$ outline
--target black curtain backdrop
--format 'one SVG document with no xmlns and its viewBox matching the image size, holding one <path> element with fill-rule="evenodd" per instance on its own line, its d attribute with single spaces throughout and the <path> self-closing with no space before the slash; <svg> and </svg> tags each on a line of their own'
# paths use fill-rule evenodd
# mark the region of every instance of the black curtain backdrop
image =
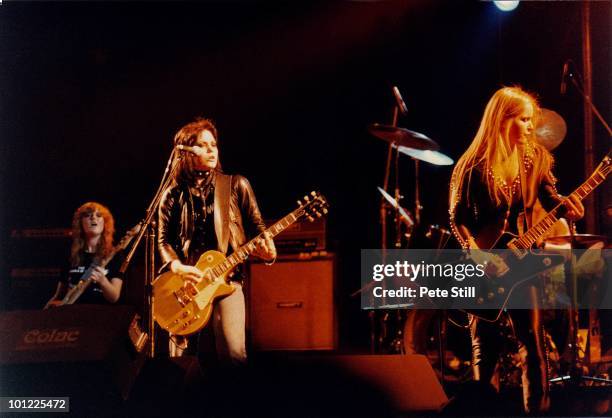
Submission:
<svg viewBox="0 0 612 418">
<path fill-rule="evenodd" d="M 514 12 L 502 13 L 489 2 L 421 1 L 267 2 L 16 2 L 5 0 L 0 7 L 0 133 L 2 281 L 5 287 L 12 262 L 10 231 L 26 227 L 68 227 L 73 210 L 84 201 L 97 200 L 109 206 L 116 217 L 118 236 L 140 219 L 160 180 L 175 131 L 196 116 L 212 117 L 218 125 L 220 154 L 226 172 L 243 174 L 252 182 L 265 218 L 278 218 L 295 207 L 295 200 L 312 189 L 322 191 L 330 202 L 329 224 L 331 249 L 339 254 L 338 285 L 342 333 L 352 335 L 350 318 L 359 317 L 359 301 L 347 296 L 359 287 L 359 249 L 380 247 L 377 186 L 382 185 L 387 145 L 369 135 L 365 127 L 372 122 L 390 123 L 394 102 L 390 87 L 399 86 L 410 112 L 398 124 L 423 133 L 440 143 L 441 151 L 456 160 L 471 141 L 488 98 L 501 85 L 519 84 L 539 95 L 543 106 L 561 113 L 568 125 L 568 136 L 555 152 L 561 192 L 568 193 L 583 180 L 582 100 L 572 85 L 564 97 L 559 92 L 562 63 L 571 58 L 581 67 L 581 2 L 522 2 Z M 610 2 L 591 3 L 594 101 L 610 121 Z M 421 163 L 423 223 L 447 225 L 447 188 L 452 167 L 437 167 Z M 400 181 L 406 208 L 413 206 L 414 164 L 407 158 L 400 159 Z M 609 145 L 607 134 L 596 121 L 595 132 L 599 157 Z M 597 196 L 606 201 L 604 186 Z"/>
</svg>

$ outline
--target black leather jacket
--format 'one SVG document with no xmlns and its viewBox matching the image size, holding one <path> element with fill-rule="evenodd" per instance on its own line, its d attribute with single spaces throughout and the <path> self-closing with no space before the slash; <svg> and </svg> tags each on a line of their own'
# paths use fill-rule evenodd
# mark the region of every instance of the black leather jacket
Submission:
<svg viewBox="0 0 612 418">
<path fill-rule="evenodd" d="M 520 235 L 523 233 L 518 225 L 519 216 L 523 211 L 528 228 L 533 224 L 532 211 L 535 201 L 528 202 L 525 208 L 520 189 L 510 205 L 504 204 L 496 206 L 490 197 L 486 184 L 482 178 L 482 173 L 481 169 L 475 169 L 471 176 L 466 175 L 461 190 L 460 197 L 455 207 L 450 208 L 450 222 L 452 231 L 462 247 L 467 248 L 467 237 L 458 226 L 465 226 L 481 245 L 485 244 L 483 248 L 489 249 L 493 246 L 485 243 L 493 243 L 503 230 L 508 230 Z M 541 179 L 530 178 L 530 187 L 534 188 L 538 193 L 533 197 L 538 199 L 545 210 L 549 211 L 564 198 L 557 193 L 555 185 L 556 179 L 551 173 Z M 509 226 L 504 226 L 507 221 Z"/>
<path fill-rule="evenodd" d="M 247 179 L 239 175 L 232 176 L 217 172 L 215 179 L 214 204 L 214 227 L 218 245 L 217 250 L 225 254 L 228 250 L 228 246 L 235 250 L 250 239 L 266 229 L 253 191 Z M 193 195 L 188 186 L 175 184 L 165 190 L 160 203 L 158 213 L 158 247 L 163 264 L 161 270 L 166 269 L 171 262 L 178 259 L 185 263 L 189 257 L 190 246 L 194 230 L 194 212 Z"/>
</svg>

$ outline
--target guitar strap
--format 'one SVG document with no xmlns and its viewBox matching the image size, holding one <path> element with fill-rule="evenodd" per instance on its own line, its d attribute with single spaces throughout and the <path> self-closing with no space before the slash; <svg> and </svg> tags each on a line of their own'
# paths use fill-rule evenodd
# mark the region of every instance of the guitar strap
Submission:
<svg viewBox="0 0 612 418">
<path fill-rule="evenodd" d="M 227 253 L 229 238 L 229 228 L 231 189 L 232 176 L 221 173 L 217 173 L 215 188 L 214 205 L 214 219 L 215 231 L 217 238 L 218 250 L 224 254 Z"/>
<path fill-rule="evenodd" d="M 518 227 L 519 235 L 522 236 L 524 232 L 525 232 L 531 228 L 532 220 L 532 207 L 527 206 L 527 187 L 528 183 L 527 174 L 525 169 L 524 158 L 524 150 L 520 150 L 519 155 L 519 171 L 521 190 L 521 197 L 523 206 L 523 210 L 522 214 L 523 219 L 521 221 L 521 216 L 518 217 L 519 223 Z"/>
</svg>

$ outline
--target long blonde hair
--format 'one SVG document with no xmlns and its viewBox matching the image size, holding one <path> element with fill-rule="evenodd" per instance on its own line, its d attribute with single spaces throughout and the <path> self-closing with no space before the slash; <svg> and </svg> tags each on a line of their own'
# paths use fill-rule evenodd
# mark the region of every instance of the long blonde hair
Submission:
<svg viewBox="0 0 612 418">
<path fill-rule="evenodd" d="M 85 248 L 86 242 L 84 231 L 83 231 L 81 219 L 96 211 L 100 213 L 104 220 L 104 229 L 96 248 L 94 257 L 99 260 L 107 256 L 113 248 L 113 237 L 115 232 L 114 219 L 109 209 L 100 203 L 94 202 L 86 202 L 77 209 L 74 214 L 72 220 L 72 237 L 73 239 L 71 249 L 70 262 L 72 267 L 76 267 L 82 265 L 83 249 Z"/>
<path fill-rule="evenodd" d="M 520 115 L 529 103 L 533 108 L 533 125 L 536 126 L 540 109 L 536 97 L 517 86 L 504 87 L 496 91 L 487 104 L 478 130 L 471 144 L 458 161 L 452 175 L 451 182 L 450 207 L 452 212 L 459 201 L 466 176 L 469 183 L 474 168 L 479 167 L 481 172 L 483 182 L 487 187 L 491 200 L 498 206 L 504 203 L 508 203 L 508 198 L 504 193 L 502 188 L 489 174 L 493 169 L 508 159 L 512 151 L 510 136 L 511 124 L 507 121 Z M 530 180 L 531 186 L 539 183 L 543 177 L 548 175 L 553 163 L 553 158 L 549 152 L 535 141 L 535 128 L 532 133 L 532 138 L 527 138 L 532 152 L 531 158 L 533 162 L 532 174 Z M 526 201 L 533 203 L 537 195 L 537 190 L 532 187 L 527 187 Z"/>
</svg>

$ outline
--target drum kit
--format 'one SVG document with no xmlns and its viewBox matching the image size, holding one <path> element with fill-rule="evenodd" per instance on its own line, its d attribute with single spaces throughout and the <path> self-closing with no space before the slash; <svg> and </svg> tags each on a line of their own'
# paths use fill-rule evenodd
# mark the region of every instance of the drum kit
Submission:
<svg viewBox="0 0 612 418">
<path fill-rule="evenodd" d="M 391 158 L 388 159 L 385 176 L 385 187 L 377 187 L 381 195 L 381 223 L 384 227 L 382 248 L 386 248 L 386 221 L 387 209 L 390 208 L 395 211 L 396 238 L 395 243 L 395 248 L 402 248 L 402 237 L 406 238 L 409 246 L 414 231 L 420 224 L 422 207 L 420 201 L 419 161 L 438 166 L 449 166 L 455 163 L 453 159 L 442 153 L 437 142 L 421 133 L 392 125 L 385 125 L 376 123 L 368 126 L 368 131 L 375 137 L 389 144 L 389 157 L 395 151 L 395 183 L 394 196 L 387 192 Z M 409 211 L 400 204 L 401 195 L 398 182 L 399 176 L 399 155 L 410 157 L 414 161 L 415 169 L 415 193 L 414 212 Z M 449 231 L 436 225 L 430 225 L 425 236 L 435 240 L 435 236 L 441 235 L 447 239 L 437 240 L 438 245 L 444 245 L 450 235 Z M 402 233 L 401 228 L 402 224 L 407 232 Z"/>
<path fill-rule="evenodd" d="M 413 236 L 415 231 L 428 231 L 424 234 L 426 246 L 422 246 L 423 242 L 416 243 L 422 248 L 441 249 L 445 248 L 452 234 L 446 229 L 437 225 L 431 225 L 427 228 L 420 228 L 422 206 L 420 200 L 419 162 L 439 166 L 450 166 L 454 164 L 453 159 L 441 152 L 437 142 L 422 133 L 396 126 L 399 107 L 396 106 L 392 125 L 374 123 L 367 127 L 369 132 L 373 137 L 388 143 L 387 161 L 383 187 L 377 188 L 381 196 L 380 216 L 382 232 L 381 250 L 387 248 L 387 217 L 390 210 L 395 214 L 395 239 L 394 248 L 409 248 L 414 245 Z M 439 340 L 439 351 L 431 356 L 431 350 L 427 353 L 435 364 L 443 379 L 466 374 L 465 367 L 469 367 L 469 353 L 459 353 L 457 357 L 453 351 L 464 351 L 462 347 L 450 347 L 446 350 L 446 343 L 442 341 L 446 332 L 446 313 L 434 315 L 429 311 L 407 310 L 408 306 L 393 306 L 378 315 L 373 311 L 370 312 L 371 329 L 371 351 L 376 352 L 407 353 L 417 352 L 418 346 L 425 346 L 425 341 Z M 542 109 L 536 131 L 536 140 L 547 149 L 551 151 L 561 144 L 567 132 L 566 124 L 562 117 L 552 110 Z M 576 362 L 577 309 L 573 308 L 556 314 L 566 317 L 564 330 L 547 330 L 547 337 L 552 338 L 550 334 L 558 333 L 564 336 L 557 345 L 560 356 L 565 351 L 571 351 L 569 363 Z M 399 164 L 400 156 L 409 157 L 414 163 L 414 172 L 415 190 L 413 211 L 409 210 L 402 206 L 399 185 Z M 574 235 L 548 238 L 547 242 L 552 245 L 574 248 L 592 248 L 603 243 L 607 247 L 606 237 L 583 234 Z M 390 173 L 394 159 L 395 186 L 392 192 L 388 192 Z M 449 355 L 459 365 L 455 371 L 449 361 L 439 362 L 443 358 L 448 359 Z M 436 328 L 438 329 L 438 338 L 430 333 Z M 461 345 L 466 343 L 465 338 L 460 338 Z M 444 368 L 450 373 L 446 377 Z M 437 321 L 437 326 L 431 327 Z"/>
<path fill-rule="evenodd" d="M 435 225 L 430 225 L 426 228 L 420 227 L 422 209 L 420 195 L 419 163 L 423 162 L 437 166 L 450 166 L 454 164 L 454 160 L 441 152 L 439 144 L 425 134 L 397 126 L 397 118 L 403 104 L 400 98 L 394 110 L 393 123 L 390 125 L 375 123 L 368 126 L 368 132 L 374 137 L 385 142 L 388 146 L 387 161 L 383 186 L 377 188 L 381 196 L 380 221 L 382 230 L 381 241 L 381 249 L 387 248 L 387 215 L 394 213 L 394 228 L 388 228 L 395 234 L 394 249 L 407 248 L 417 245 L 422 248 L 440 249 L 445 247 L 451 235 L 448 229 Z M 372 352 L 408 353 L 413 351 L 412 330 L 408 332 L 408 341 L 404 339 L 404 327 L 413 322 L 407 319 L 419 311 L 406 311 L 407 306 L 391 306 L 380 312 L 370 311 L 371 332 L 370 339 Z M 402 197 L 399 186 L 399 163 L 401 157 L 407 157 L 414 162 L 414 203 L 413 210 L 409 210 L 401 205 Z M 393 167 L 394 175 L 394 189 L 388 193 L 390 175 Z M 424 242 L 416 241 L 414 235 L 418 230 Z M 364 290 L 360 289 L 354 295 Z M 396 100 L 399 94 L 397 90 Z"/>
</svg>

